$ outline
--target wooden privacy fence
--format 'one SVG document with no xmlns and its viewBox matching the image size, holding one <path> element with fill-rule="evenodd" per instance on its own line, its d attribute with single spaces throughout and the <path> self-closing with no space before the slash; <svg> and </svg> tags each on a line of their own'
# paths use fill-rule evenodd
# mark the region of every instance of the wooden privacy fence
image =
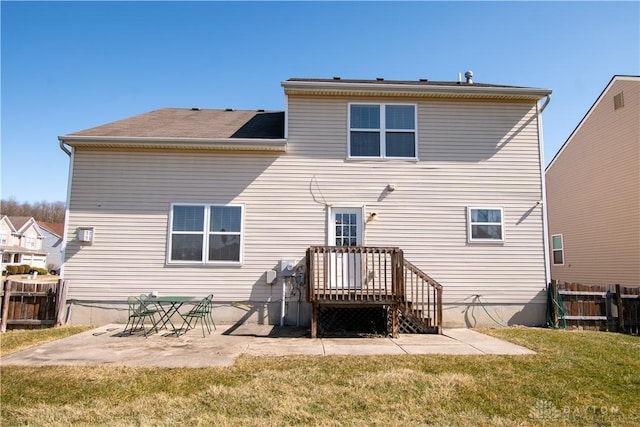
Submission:
<svg viewBox="0 0 640 427">
<path fill-rule="evenodd" d="M 24 282 L 7 280 L 3 283 L 2 290 L 1 318 L 0 331 L 5 332 L 8 327 L 12 328 L 27 327 L 27 328 L 52 326 L 63 323 L 64 304 L 66 297 L 67 282 L 62 280 L 55 282 Z"/>
<path fill-rule="evenodd" d="M 585 285 L 574 283 L 559 283 L 554 281 L 549 285 L 548 312 L 548 323 L 553 327 L 576 327 L 586 329 L 614 331 L 638 335 L 640 334 L 640 287 L 624 287 L 620 285 Z"/>
</svg>

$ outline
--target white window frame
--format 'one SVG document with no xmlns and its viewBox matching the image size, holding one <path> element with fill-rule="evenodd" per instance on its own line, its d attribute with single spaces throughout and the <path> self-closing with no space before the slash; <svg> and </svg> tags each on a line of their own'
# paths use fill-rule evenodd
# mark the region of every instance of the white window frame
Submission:
<svg viewBox="0 0 640 427">
<path fill-rule="evenodd" d="M 25 239 L 25 247 L 28 248 L 32 249 L 36 247 L 36 238 L 32 236 L 26 236 Z"/>
<path fill-rule="evenodd" d="M 8 240 L 7 235 L 6 233 L 0 233 L 0 245 L 7 245 Z"/>
<path fill-rule="evenodd" d="M 415 103 L 388 103 L 366 102 L 350 102 L 348 105 L 347 154 L 348 159 L 361 160 L 381 159 L 390 160 L 418 160 L 418 105 Z M 352 156 L 351 151 L 351 134 L 353 131 L 358 132 L 378 132 L 380 135 L 380 156 Z M 413 131 L 414 137 L 414 151 L 415 155 L 412 157 L 406 157 L 386 156 L 386 133 L 395 131 L 408 133 Z M 380 128 L 376 129 L 351 128 L 351 109 L 353 105 L 372 106 L 380 106 Z M 386 129 L 386 106 L 412 106 L 414 109 L 414 129 Z"/>
<path fill-rule="evenodd" d="M 555 234 L 551 236 L 551 240 L 552 264 L 558 266 L 563 266 L 564 264 L 564 241 L 563 234 Z M 556 249 L 553 247 L 553 243 L 554 237 L 560 237 L 561 247 L 560 249 Z M 554 253 L 559 250 L 562 254 L 562 262 L 560 263 L 556 263 Z"/>
<path fill-rule="evenodd" d="M 467 238 L 469 243 L 503 243 L 505 240 L 505 229 L 504 210 L 502 207 L 470 206 L 467 209 Z M 472 234 L 472 225 L 500 225 L 501 237 L 500 239 L 486 238 L 474 238 Z M 496 210 L 500 212 L 500 222 L 472 222 L 472 210 Z"/>
<path fill-rule="evenodd" d="M 189 265 L 194 266 L 198 265 L 217 266 L 241 266 L 243 262 L 245 237 L 244 232 L 245 210 L 244 204 L 227 204 L 205 203 L 180 203 L 176 202 L 170 204 L 169 220 L 167 236 L 167 244 L 166 263 L 169 265 Z M 202 260 L 171 260 L 173 236 L 173 222 L 174 208 L 177 206 L 195 206 L 204 208 L 203 231 L 180 231 L 175 233 L 184 234 L 203 234 Z M 208 259 L 209 249 L 209 239 L 210 235 L 221 235 L 219 234 L 232 235 L 239 235 L 240 239 L 239 257 L 239 261 L 217 261 Z M 210 226 L 211 212 L 211 207 L 236 207 L 240 208 L 240 232 L 228 232 L 222 233 L 209 230 Z"/>
</svg>

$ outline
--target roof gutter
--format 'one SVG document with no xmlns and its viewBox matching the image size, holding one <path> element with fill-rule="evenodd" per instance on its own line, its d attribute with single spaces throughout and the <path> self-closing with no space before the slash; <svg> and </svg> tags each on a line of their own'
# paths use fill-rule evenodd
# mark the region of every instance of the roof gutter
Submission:
<svg viewBox="0 0 640 427">
<path fill-rule="evenodd" d="M 73 147 L 79 146 L 88 147 L 156 148 L 193 149 L 216 150 L 256 150 L 279 151 L 286 151 L 287 139 L 231 138 L 195 138 L 173 137 L 137 137 L 103 136 L 65 135 L 59 137 L 61 144 L 61 148 L 63 143 Z"/>
</svg>

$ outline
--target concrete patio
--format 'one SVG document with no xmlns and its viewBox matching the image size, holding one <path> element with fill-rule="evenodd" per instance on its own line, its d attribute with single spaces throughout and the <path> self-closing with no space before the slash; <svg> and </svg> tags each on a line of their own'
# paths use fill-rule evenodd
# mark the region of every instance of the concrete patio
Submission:
<svg viewBox="0 0 640 427">
<path fill-rule="evenodd" d="M 1 361 L 3 366 L 13 365 L 34 366 L 59 365 L 108 365 L 165 367 L 169 368 L 186 367 L 193 368 L 232 365 L 239 355 L 268 356 L 305 355 L 309 356 L 435 354 L 468 355 L 526 355 L 535 353 L 529 349 L 467 329 L 445 329 L 443 335 L 402 335 L 396 339 L 380 337 L 332 338 L 309 339 L 306 329 L 251 324 L 235 325 L 220 325 L 210 334 L 203 338 L 200 327 L 193 329 L 178 337 L 163 332 L 144 337 L 141 332 L 123 334 L 124 324 L 110 324 L 92 330 L 3 357 Z"/>
</svg>

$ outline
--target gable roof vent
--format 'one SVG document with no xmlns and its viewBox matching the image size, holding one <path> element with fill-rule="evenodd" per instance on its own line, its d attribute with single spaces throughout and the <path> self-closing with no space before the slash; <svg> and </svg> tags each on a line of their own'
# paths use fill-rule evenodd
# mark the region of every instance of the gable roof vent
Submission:
<svg viewBox="0 0 640 427">
<path fill-rule="evenodd" d="M 624 101 L 623 92 L 621 92 L 616 95 L 615 95 L 613 99 L 614 101 L 614 110 L 624 107 Z"/>
</svg>

